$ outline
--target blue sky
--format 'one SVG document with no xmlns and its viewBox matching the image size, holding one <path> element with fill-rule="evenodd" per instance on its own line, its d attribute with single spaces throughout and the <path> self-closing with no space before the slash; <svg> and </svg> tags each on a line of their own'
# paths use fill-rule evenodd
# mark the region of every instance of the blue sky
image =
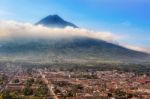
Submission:
<svg viewBox="0 0 150 99">
<path fill-rule="evenodd" d="M 0 20 L 14 20 L 24 22 L 28 22 L 35 23 L 45 16 L 52 14 L 57 14 L 64 18 L 64 19 L 72 22 L 81 27 L 96 31 L 106 31 L 111 32 L 118 35 L 123 35 L 127 36 L 119 42 L 144 47 L 149 47 L 150 49 L 150 1 L 148 0 L 0 0 Z"/>
</svg>

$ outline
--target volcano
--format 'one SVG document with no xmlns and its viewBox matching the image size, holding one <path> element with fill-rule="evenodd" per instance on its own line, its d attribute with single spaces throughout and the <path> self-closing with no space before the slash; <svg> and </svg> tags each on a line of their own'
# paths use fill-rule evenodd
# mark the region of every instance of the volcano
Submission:
<svg viewBox="0 0 150 99">
<path fill-rule="evenodd" d="M 51 62 L 56 60 L 62 62 L 62 61 L 87 62 L 107 61 L 120 62 L 149 62 L 150 56 L 149 54 L 129 49 L 116 44 L 111 43 L 103 40 L 87 37 L 74 36 L 74 37 L 67 38 L 59 37 L 59 39 L 55 39 L 51 38 L 47 39 L 41 39 L 39 38 L 35 40 L 30 39 L 23 39 L 13 40 L 2 42 L 1 41 L 0 52 L 0 58 L 5 59 L 13 59 L 13 60 L 17 59 L 28 60 L 32 61 L 35 60 L 39 62 L 42 61 L 46 61 Z M 55 27 L 60 28 L 64 28 L 68 26 L 75 28 L 77 28 L 77 26 L 69 22 L 65 21 L 57 15 L 51 15 L 47 17 L 36 23 L 36 25 L 41 25 L 52 28 Z"/>
<path fill-rule="evenodd" d="M 68 22 L 63 19 L 59 16 L 57 15 L 50 15 L 42 19 L 38 22 L 37 21 L 36 25 L 40 25 L 38 24 L 45 26 L 54 28 L 53 27 L 63 28 L 69 26 L 75 28 L 79 28 L 77 26 L 70 22 Z"/>
</svg>

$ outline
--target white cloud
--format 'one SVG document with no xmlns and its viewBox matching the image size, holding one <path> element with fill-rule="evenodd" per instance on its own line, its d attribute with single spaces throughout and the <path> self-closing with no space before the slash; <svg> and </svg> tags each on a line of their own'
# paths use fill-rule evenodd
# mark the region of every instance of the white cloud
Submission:
<svg viewBox="0 0 150 99">
<path fill-rule="evenodd" d="M 21 23 L 14 21 L 0 21 L 0 37 L 1 41 L 2 39 L 6 39 L 23 38 L 31 38 L 29 37 L 36 38 L 50 38 L 67 37 L 80 36 L 84 36 L 93 38 L 105 40 L 111 42 L 116 42 L 114 41 L 122 38 L 122 36 L 116 35 L 110 32 L 96 32 L 85 29 L 75 28 L 67 27 L 63 29 L 59 28 L 48 28 L 40 25 L 36 26 L 29 23 Z"/>
<path fill-rule="evenodd" d="M 134 50 L 144 52 L 150 53 L 150 48 L 148 47 L 143 47 L 132 45 L 123 45 L 124 47 Z"/>
</svg>

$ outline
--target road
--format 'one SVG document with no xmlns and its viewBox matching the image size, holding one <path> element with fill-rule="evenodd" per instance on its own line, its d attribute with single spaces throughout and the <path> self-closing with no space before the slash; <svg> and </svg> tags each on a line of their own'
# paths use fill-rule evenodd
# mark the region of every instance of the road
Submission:
<svg viewBox="0 0 150 99">
<path fill-rule="evenodd" d="M 7 89 L 9 83 L 11 82 L 18 72 L 18 68 L 14 73 L 15 74 L 13 74 L 9 77 L 8 78 L 8 79 L 5 83 L 5 84 L 1 86 L 0 93 L 4 91 L 6 89 Z"/>
<path fill-rule="evenodd" d="M 40 69 L 39 72 L 44 82 L 46 83 L 50 93 L 50 99 L 58 99 L 58 98 L 55 93 L 54 93 L 52 84 L 50 83 L 46 77 L 42 72 Z"/>
</svg>

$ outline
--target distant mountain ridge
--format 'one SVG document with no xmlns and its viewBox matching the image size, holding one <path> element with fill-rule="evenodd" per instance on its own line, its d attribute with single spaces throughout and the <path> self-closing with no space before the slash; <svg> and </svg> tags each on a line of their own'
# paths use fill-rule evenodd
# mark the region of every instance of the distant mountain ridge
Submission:
<svg viewBox="0 0 150 99">
<path fill-rule="evenodd" d="M 44 26 L 51 27 L 56 27 L 63 28 L 69 26 L 74 28 L 78 28 L 79 27 L 70 22 L 68 22 L 62 19 L 60 16 L 56 15 L 50 15 L 42 19 L 38 22 L 37 21 L 36 25 L 40 25 L 39 24 Z"/>
</svg>

